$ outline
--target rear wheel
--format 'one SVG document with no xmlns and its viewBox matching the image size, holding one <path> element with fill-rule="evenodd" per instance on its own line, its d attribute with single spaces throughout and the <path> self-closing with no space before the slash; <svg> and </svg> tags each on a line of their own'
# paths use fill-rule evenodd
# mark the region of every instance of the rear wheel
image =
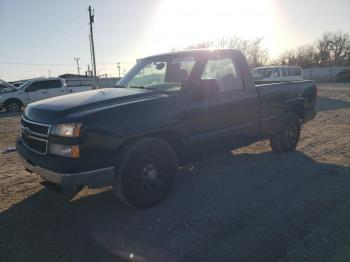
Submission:
<svg viewBox="0 0 350 262">
<path fill-rule="evenodd" d="M 7 101 L 4 106 L 5 106 L 6 111 L 11 112 L 17 112 L 21 110 L 22 103 L 20 103 L 22 102 L 16 99 L 11 99 Z"/>
<path fill-rule="evenodd" d="M 120 154 L 120 158 L 116 166 L 116 170 L 113 187 L 114 193 L 121 201 L 130 206 L 142 209 L 151 207 L 162 201 L 170 192 L 173 186 L 177 170 L 177 159 L 176 154 L 170 145 L 163 140 L 152 138 L 144 138 L 129 143 Z"/>
<path fill-rule="evenodd" d="M 276 135 L 270 138 L 270 145 L 273 151 L 278 153 L 283 152 L 289 152 L 294 151 L 298 143 L 300 136 L 301 128 L 298 115 L 294 113 L 288 113 L 285 117 L 285 118 L 279 131 Z"/>
</svg>

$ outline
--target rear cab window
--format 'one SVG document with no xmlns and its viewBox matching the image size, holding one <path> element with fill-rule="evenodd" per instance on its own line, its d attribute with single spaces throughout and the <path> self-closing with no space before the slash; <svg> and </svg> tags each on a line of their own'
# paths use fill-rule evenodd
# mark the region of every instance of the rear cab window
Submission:
<svg viewBox="0 0 350 262">
<path fill-rule="evenodd" d="M 233 62 L 232 58 L 222 58 L 220 59 L 209 59 L 206 64 L 201 76 L 201 80 L 206 80 L 213 79 L 217 80 L 221 92 L 227 92 L 235 90 L 240 90 L 244 89 L 243 82 L 239 73 L 238 72 L 237 68 Z"/>
</svg>

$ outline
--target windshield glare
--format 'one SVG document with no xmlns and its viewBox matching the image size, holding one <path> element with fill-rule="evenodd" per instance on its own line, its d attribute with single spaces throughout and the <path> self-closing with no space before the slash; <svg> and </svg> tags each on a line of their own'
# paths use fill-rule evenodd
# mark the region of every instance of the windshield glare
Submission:
<svg viewBox="0 0 350 262">
<path fill-rule="evenodd" d="M 192 57 L 174 57 L 166 59 L 162 58 L 159 58 L 140 60 L 128 73 L 124 78 L 119 81 L 117 85 L 121 86 L 130 87 L 130 88 L 134 87 L 147 88 L 154 89 L 162 91 L 175 91 L 180 90 L 183 82 L 187 80 L 192 70 L 196 60 Z"/>
</svg>

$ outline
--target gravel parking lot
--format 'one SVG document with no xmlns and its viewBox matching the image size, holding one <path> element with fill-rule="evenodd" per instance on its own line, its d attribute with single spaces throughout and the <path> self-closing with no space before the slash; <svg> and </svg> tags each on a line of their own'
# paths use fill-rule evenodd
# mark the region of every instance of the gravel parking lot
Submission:
<svg viewBox="0 0 350 262">
<path fill-rule="evenodd" d="M 0 261 L 121 261 L 129 259 L 135 261 L 329 261 L 350 261 L 350 84 L 319 84 L 318 116 L 303 127 L 302 136 L 296 153 L 272 154 L 266 141 L 225 154 L 212 157 L 180 170 L 174 191 L 167 200 L 150 210 L 138 211 L 125 207 L 115 200 L 110 188 L 95 190 L 85 189 L 68 202 L 63 197 L 43 188 L 40 184 L 41 179 L 35 175 L 25 172 L 17 154 L 13 153 L 0 155 Z M 1 112 L 0 117 L 0 149 L 14 146 L 14 141 L 19 132 L 20 115 Z"/>
</svg>

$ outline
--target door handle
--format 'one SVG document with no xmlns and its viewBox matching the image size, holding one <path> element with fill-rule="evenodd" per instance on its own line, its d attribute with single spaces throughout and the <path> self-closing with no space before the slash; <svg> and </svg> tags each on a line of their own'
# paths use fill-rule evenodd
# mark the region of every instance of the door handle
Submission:
<svg viewBox="0 0 350 262">
<path fill-rule="evenodd" d="M 44 94 L 45 94 L 48 92 L 46 91 L 41 92 Z"/>
</svg>

